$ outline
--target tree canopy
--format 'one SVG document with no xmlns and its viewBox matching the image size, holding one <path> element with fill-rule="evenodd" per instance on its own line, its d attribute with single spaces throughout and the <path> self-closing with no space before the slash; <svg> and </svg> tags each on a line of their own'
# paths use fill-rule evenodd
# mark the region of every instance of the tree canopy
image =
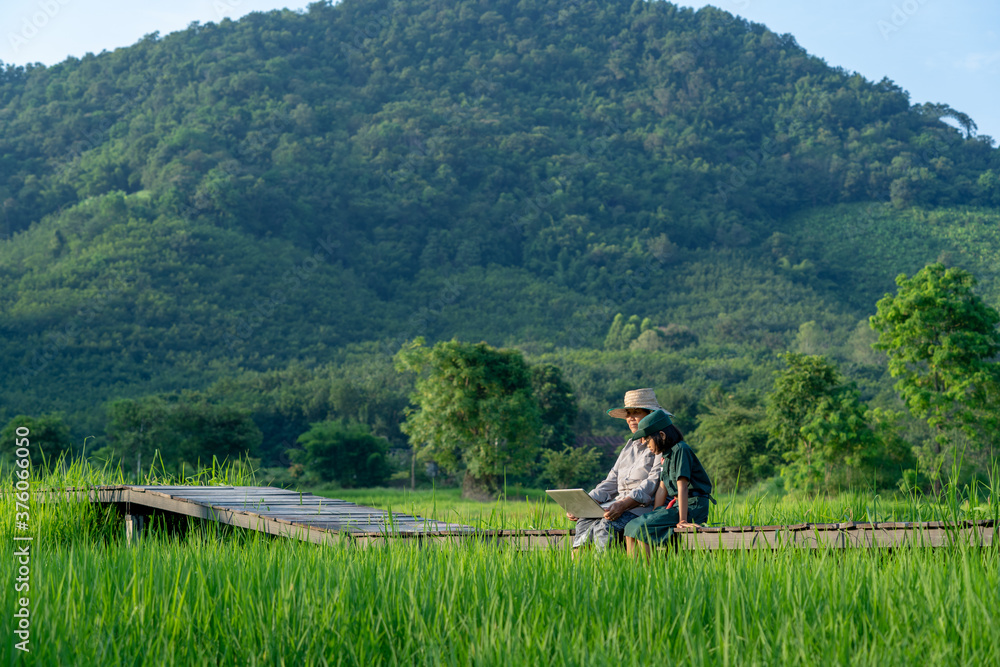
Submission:
<svg viewBox="0 0 1000 667">
<path fill-rule="evenodd" d="M 404 347 L 395 357 L 400 370 L 418 374 L 411 400 L 417 407 L 409 412 L 403 429 L 418 450 L 450 472 L 465 471 L 464 489 L 468 495 L 497 493 L 504 474 L 526 472 L 538 454 L 543 438 L 541 411 L 532 389 L 531 372 L 519 351 L 493 348 L 485 343 L 470 344 L 454 341 L 440 342 L 428 349 L 420 339 Z"/>
<path fill-rule="evenodd" d="M 137 399 L 122 399 L 112 402 L 108 408 L 108 456 L 122 460 L 126 469 L 153 465 L 155 456 L 160 464 L 170 470 L 179 470 L 182 465 L 190 469 L 213 460 L 235 460 L 247 456 L 255 456 L 262 440 L 262 434 L 245 407 L 214 403 L 196 392 L 186 392 L 176 395 L 155 395 Z"/>
<path fill-rule="evenodd" d="M 0 456 L 12 462 L 14 455 L 19 448 L 18 443 L 26 441 L 31 464 L 40 468 L 56 463 L 63 455 L 73 455 L 73 444 L 69 428 L 64 422 L 61 414 L 48 414 L 37 417 L 26 415 L 18 415 L 5 425 L 0 433 Z M 27 436 L 18 435 L 18 430 L 26 428 L 28 432 Z"/>
<path fill-rule="evenodd" d="M 392 470 L 387 457 L 389 444 L 386 440 L 372 435 L 364 425 L 356 423 L 350 425 L 338 420 L 315 423 L 296 440 L 302 448 L 293 451 L 293 460 L 315 473 L 324 481 L 334 481 L 345 487 L 372 487 L 382 485 Z"/>
<path fill-rule="evenodd" d="M 864 479 L 851 473 L 864 474 L 874 459 L 879 443 L 866 418 L 867 407 L 860 401 L 856 387 L 845 382 L 836 367 L 820 356 L 789 352 L 782 355 L 788 367 L 776 373 L 774 385 L 767 397 L 766 417 L 772 448 L 786 460 L 781 473 L 791 487 L 812 491 L 833 489 L 837 481 L 860 484 Z M 835 479 L 843 475 L 843 480 Z"/>
<path fill-rule="evenodd" d="M 880 335 L 872 347 L 887 352 L 889 359 L 889 372 L 897 380 L 895 387 L 911 412 L 937 430 L 936 442 L 941 445 L 951 443 L 955 430 L 962 430 L 980 445 L 993 448 L 1000 406 L 997 401 L 1000 384 L 1000 329 L 1000 312 L 985 303 L 974 291 L 976 279 L 968 271 L 934 262 L 911 277 L 901 274 L 896 278 L 897 294 L 888 294 L 877 303 L 877 314 L 871 317 L 871 325 Z M 937 448 L 928 466 L 932 470 L 938 470 L 942 463 L 938 456 L 941 450 Z"/>
</svg>

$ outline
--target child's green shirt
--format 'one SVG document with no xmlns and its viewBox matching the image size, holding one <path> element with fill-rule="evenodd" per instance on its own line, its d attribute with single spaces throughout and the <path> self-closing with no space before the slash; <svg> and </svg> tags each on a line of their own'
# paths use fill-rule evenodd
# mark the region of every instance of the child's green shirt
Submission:
<svg viewBox="0 0 1000 667">
<path fill-rule="evenodd" d="M 670 451 L 663 455 L 663 462 L 660 477 L 666 488 L 668 494 L 671 498 L 677 495 L 677 479 L 686 477 L 689 481 L 689 496 L 711 496 L 712 484 L 704 468 L 691 448 L 686 442 L 682 441 L 673 446 Z"/>
</svg>

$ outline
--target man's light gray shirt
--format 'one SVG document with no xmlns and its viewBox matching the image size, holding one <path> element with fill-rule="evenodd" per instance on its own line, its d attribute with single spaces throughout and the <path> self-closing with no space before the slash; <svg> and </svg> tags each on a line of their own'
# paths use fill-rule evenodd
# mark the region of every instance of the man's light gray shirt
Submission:
<svg viewBox="0 0 1000 667">
<path fill-rule="evenodd" d="M 630 439 L 622 449 L 613 467 L 606 478 L 593 489 L 589 494 L 595 501 L 601 504 L 622 499 L 630 496 L 641 505 L 631 510 L 635 515 L 651 511 L 662 465 L 662 457 L 650 452 L 641 440 Z"/>
</svg>

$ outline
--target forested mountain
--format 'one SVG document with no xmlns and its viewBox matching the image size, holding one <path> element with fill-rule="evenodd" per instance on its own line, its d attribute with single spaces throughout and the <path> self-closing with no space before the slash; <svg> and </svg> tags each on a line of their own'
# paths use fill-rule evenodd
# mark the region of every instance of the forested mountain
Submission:
<svg viewBox="0 0 1000 667">
<path fill-rule="evenodd" d="M 699 394 L 713 386 L 765 388 L 777 353 L 795 345 L 866 352 L 855 329 L 898 274 L 937 259 L 973 270 L 993 304 L 998 293 L 1000 158 L 989 137 L 976 137 L 965 116 L 945 104 L 915 106 L 892 81 L 871 82 L 807 54 L 795 41 L 711 7 L 695 12 L 658 0 L 346 1 L 192 27 L 165 37 L 154 34 L 127 48 L 46 66 L 6 67 L 0 73 L 0 339 L 0 423 L 16 414 L 62 410 L 99 432 L 105 400 L 208 385 L 258 373 L 324 367 L 323 375 L 354 374 L 367 364 L 384 369 L 402 342 L 420 335 L 513 345 L 565 367 L 588 411 L 638 383 Z M 646 318 L 674 335 L 645 370 L 629 351 L 601 351 L 616 313 Z M 883 371 L 872 361 L 872 389 Z"/>
</svg>

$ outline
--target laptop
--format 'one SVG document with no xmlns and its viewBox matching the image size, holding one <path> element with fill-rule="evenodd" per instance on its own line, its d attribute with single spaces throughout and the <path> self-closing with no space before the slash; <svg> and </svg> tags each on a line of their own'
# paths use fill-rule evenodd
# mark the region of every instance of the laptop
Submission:
<svg viewBox="0 0 1000 667">
<path fill-rule="evenodd" d="M 569 513 L 579 518 L 604 518 L 605 509 L 581 489 L 546 490 L 547 494 Z"/>
</svg>

